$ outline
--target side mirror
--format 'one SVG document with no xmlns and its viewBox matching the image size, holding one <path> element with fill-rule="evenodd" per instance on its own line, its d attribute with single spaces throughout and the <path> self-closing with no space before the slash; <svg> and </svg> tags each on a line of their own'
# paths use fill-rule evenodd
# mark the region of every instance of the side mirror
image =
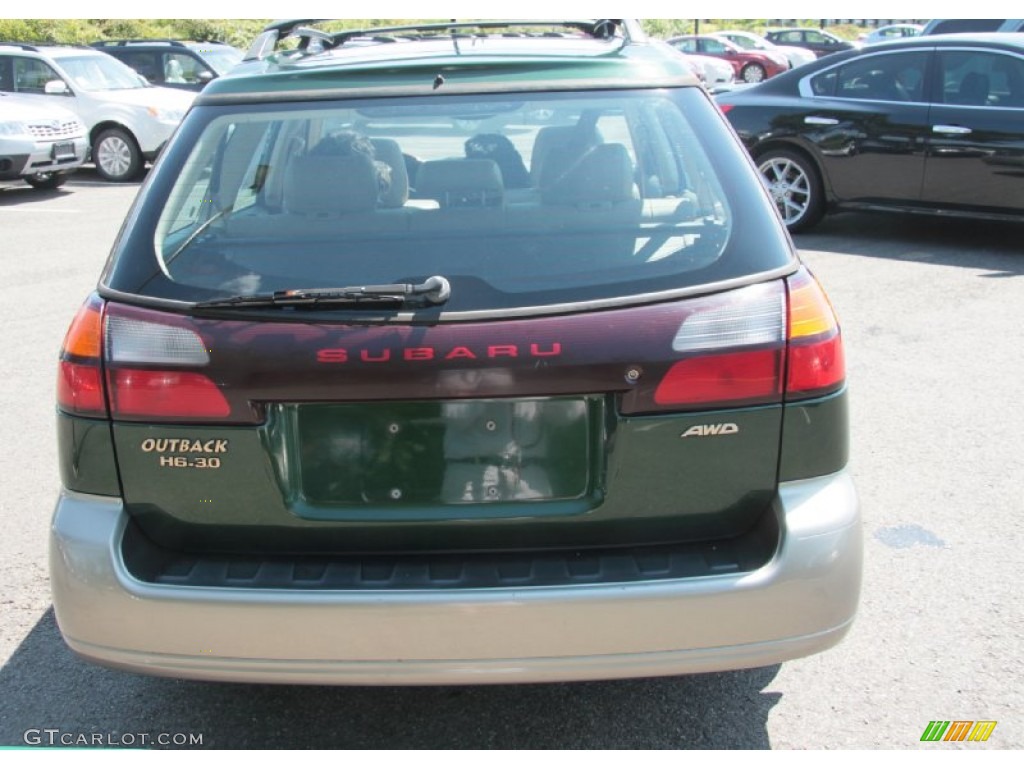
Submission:
<svg viewBox="0 0 1024 768">
<path fill-rule="evenodd" d="M 61 80 L 52 80 L 46 82 L 44 86 L 44 93 L 48 95 L 73 95 L 65 82 Z"/>
<path fill-rule="evenodd" d="M 198 72 L 196 76 L 198 81 L 204 84 L 206 84 L 213 80 L 215 76 L 213 72 L 209 70 L 203 70 Z"/>
</svg>

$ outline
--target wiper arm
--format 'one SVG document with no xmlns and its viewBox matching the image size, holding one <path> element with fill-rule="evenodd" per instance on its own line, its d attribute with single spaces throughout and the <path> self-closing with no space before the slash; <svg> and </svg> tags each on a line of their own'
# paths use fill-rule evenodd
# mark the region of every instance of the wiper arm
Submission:
<svg viewBox="0 0 1024 768">
<path fill-rule="evenodd" d="M 334 305 L 344 305 L 378 307 L 398 307 L 410 305 L 428 306 L 446 304 L 451 294 L 450 283 L 445 277 L 433 276 L 418 284 L 405 283 L 317 289 L 294 289 L 262 294 L 243 295 L 195 303 L 194 308 L 255 307 L 290 307 L 303 308 Z"/>
<path fill-rule="evenodd" d="M 225 208 L 217 211 L 208 219 L 196 228 L 169 256 L 164 259 L 164 264 L 168 266 L 201 235 L 208 230 L 210 226 L 233 211 L 233 205 L 230 205 Z"/>
</svg>

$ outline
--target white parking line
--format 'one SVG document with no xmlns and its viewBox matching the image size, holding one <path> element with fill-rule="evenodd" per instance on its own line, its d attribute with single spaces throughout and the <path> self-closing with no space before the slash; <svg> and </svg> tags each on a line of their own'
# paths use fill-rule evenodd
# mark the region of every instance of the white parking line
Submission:
<svg viewBox="0 0 1024 768">
<path fill-rule="evenodd" d="M 113 185 L 109 182 L 89 181 L 75 181 L 66 183 L 67 188 L 80 187 L 103 187 L 114 188 L 132 186 L 138 186 L 138 184 L 132 185 L 125 184 Z"/>
<path fill-rule="evenodd" d="M 82 209 L 47 208 L 35 208 L 23 207 L 19 205 L 8 207 L 0 206 L 0 213 L 9 212 L 45 213 L 77 214 L 82 213 Z"/>
</svg>

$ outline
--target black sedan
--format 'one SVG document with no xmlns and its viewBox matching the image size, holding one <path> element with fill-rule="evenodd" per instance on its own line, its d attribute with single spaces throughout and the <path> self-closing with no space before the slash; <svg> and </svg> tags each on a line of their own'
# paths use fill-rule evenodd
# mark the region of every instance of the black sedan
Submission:
<svg viewBox="0 0 1024 768">
<path fill-rule="evenodd" d="M 753 157 L 788 228 L 794 233 L 814 226 L 827 211 L 836 209 L 895 210 L 1024 221 L 1024 36 L 992 33 L 907 39 L 837 54 L 744 90 L 721 94 L 717 101 Z"/>
</svg>

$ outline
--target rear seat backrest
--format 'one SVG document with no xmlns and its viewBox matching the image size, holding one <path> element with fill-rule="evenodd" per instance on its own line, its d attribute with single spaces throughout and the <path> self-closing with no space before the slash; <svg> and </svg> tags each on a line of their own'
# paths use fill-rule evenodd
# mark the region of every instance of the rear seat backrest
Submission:
<svg viewBox="0 0 1024 768">
<path fill-rule="evenodd" d="M 376 207 L 379 188 L 374 162 L 364 153 L 348 156 L 308 155 L 294 159 L 286 172 L 283 194 L 283 204 L 286 211 L 295 214 L 322 216 L 334 216 L 353 213 L 373 211 Z"/>
<path fill-rule="evenodd" d="M 504 185 L 499 166 L 491 159 L 451 159 L 425 162 L 419 169 L 417 174 L 416 197 L 436 200 L 441 208 L 478 208 L 501 207 L 504 196 Z"/>
</svg>

